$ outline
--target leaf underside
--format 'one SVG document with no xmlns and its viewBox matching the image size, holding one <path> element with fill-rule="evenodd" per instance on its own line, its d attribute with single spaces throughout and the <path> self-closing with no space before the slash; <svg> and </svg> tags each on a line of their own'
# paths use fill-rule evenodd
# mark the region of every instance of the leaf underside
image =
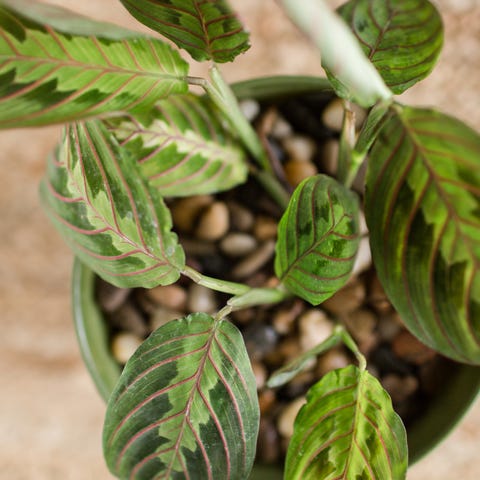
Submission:
<svg viewBox="0 0 480 480">
<path fill-rule="evenodd" d="M 161 41 L 125 30 L 123 38 L 120 33 L 121 29 L 90 21 L 58 7 L 48 6 L 43 7 L 55 20 L 52 24 L 65 23 L 65 30 L 71 24 L 72 30 L 90 32 L 84 35 L 64 33 L 46 23 L 41 24 L 0 3 L 0 128 L 34 126 L 71 121 L 99 115 L 108 112 L 145 110 L 159 99 L 175 93 L 184 93 L 189 89 L 185 78 L 188 73 L 188 65 L 175 50 Z M 37 4 L 34 11 L 42 12 L 42 4 Z"/>
<path fill-rule="evenodd" d="M 179 47 L 184 49 L 197 61 L 212 60 L 219 63 L 231 61 L 238 55 L 249 49 L 249 35 L 244 29 L 240 21 L 226 0 L 120 0 L 123 4 L 136 19 L 171 40 Z"/>
<path fill-rule="evenodd" d="M 142 180 L 135 163 L 117 143 L 100 121 L 96 120 L 68 126 L 63 141 L 49 162 L 46 176 L 41 185 L 41 197 L 43 205 L 55 225 L 77 256 L 101 277 L 114 285 L 126 287 L 151 287 L 176 281 L 184 264 L 184 253 L 171 229 L 172 224 L 170 214 L 162 199 L 154 189 L 149 189 Z"/>
<path fill-rule="evenodd" d="M 215 107 L 207 97 L 199 97 L 192 94 L 173 96 L 158 103 L 145 121 L 131 117 L 120 120 L 114 119 L 111 123 L 111 130 L 125 148 L 131 152 L 137 159 L 142 176 L 164 196 L 183 196 L 217 192 L 231 188 L 245 181 L 248 173 L 248 169 L 244 152 L 240 144 L 232 138 L 218 119 Z"/>
<path fill-rule="evenodd" d="M 352 269 L 359 243 L 358 222 L 359 205 L 355 195 L 332 178 L 324 175 L 317 175 L 307 179 L 299 185 L 292 196 L 288 207 L 279 224 L 275 263 L 275 273 L 290 291 L 313 304 L 317 305 L 332 295 L 346 283 Z"/>
<path fill-rule="evenodd" d="M 460 361 L 480 364 L 480 136 L 458 120 L 432 110 L 399 107 L 392 111 L 371 152 L 367 177 L 366 216 L 371 236 L 371 245 L 374 261 L 380 278 L 392 302 L 411 331 L 426 344 L 446 355 Z"/>
<path fill-rule="evenodd" d="M 362 49 L 378 70 L 386 84 L 394 93 L 399 94 L 427 76 L 435 65 L 443 45 L 443 27 L 441 18 L 435 7 L 427 0 L 351 0 L 339 8 L 338 12 L 351 28 L 359 41 Z"/>
<path fill-rule="evenodd" d="M 291 480 L 338 480 L 342 479 L 389 480 L 401 480 L 405 478 L 408 462 L 408 450 L 405 429 L 400 418 L 393 409 L 391 399 L 375 377 L 365 371 L 360 371 L 356 366 L 350 366 L 343 369 L 330 372 L 308 391 L 306 405 L 302 407 L 295 421 L 295 430 L 287 453 L 285 477 Z"/>
<path fill-rule="evenodd" d="M 128 362 L 109 402 L 104 429 L 104 451 L 110 471 L 121 478 L 148 479 L 195 478 L 209 480 L 246 480 L 252 467 L 258 430 L 259 414 L 255 380 L 241 335 L 237 328 L 227 321 L 215 322 L 209 315 L 198 313 L 169 323 L 154 332 L 142 345 Z"/>
</svg>

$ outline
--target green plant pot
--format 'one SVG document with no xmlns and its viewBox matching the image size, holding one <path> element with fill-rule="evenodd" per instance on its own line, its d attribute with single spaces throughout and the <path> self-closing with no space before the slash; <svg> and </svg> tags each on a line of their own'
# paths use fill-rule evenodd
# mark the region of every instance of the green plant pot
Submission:
<svg viewBox="0 0 480 480">
<path fill-rule="evenodd" d="M 121 369 L 111 354 L 106 324 L 95 300 L 95 274 L 77 259 L 74 265 L 72 281 L 73 313 L 75 327 L 83 359 L 101 396 L 107 401 L 121 373 Z M 480 387 L 480 367 L 457 364 L 454 371 L 444 382 L 442 393 L 430 402 L 423 415 L 408 427 L 409 463 L 413 463 L 429 452 L 440 443 L 457 424 L 475 400 Z M 238 98 L 255 98 L 259 101 L 311 93 L 333 93 L 326 80 L 310 77 L 282 77 L 266 77 L 238 83 L 233 87 Z M 282 472 L 279 468 L 256 465 L 250 480 L 275 480 L 283 478 Z"/>
</svg>

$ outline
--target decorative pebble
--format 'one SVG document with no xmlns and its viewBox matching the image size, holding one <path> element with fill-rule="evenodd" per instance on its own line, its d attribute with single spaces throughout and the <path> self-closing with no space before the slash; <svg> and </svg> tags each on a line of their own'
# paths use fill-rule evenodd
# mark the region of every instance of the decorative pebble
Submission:
<svg viewBox="0 0 480 480">
<path fill-rule="evenodd" d="M 280 342 L 276 348 L 269 353 L 265 360 L 267 361 L 269 365 L 275 368 L 282 366 L 297 357 L 301 352 L 300 346 L 297 337 L 289 336 Z"/>
<path fill-rule="evenodd" d="M 305 179 L 318 173 L 317 167 L 313 163 L 304 161 L 289 160 L 284 167 L 286 177 L 289 183 L 294 187 L 298 186 Z"/>
<path fill-rule="evenodd" d="M 274 350 L 278 341 L 278 336 L 274 329 L 269 325 L 261 323 L 252 323 L 244 330 L 243 335 L 246 347 L 250 357 L 254 360 L 259 360 Z"/>
<path fill-rule="evenodd" d="M 435 351 L 428 347 L 406 330 L 402 330 L 395 338 L 392 343 L 392 350 L 397 356 L 409 362 L 417 365 L 421 365 L 433 359 L 436 355 Z"/>
<path fill-rule="evenodd" d="M 122 330 L 136 335 L 143 338 L 148 332 L 148 327 L 142 315 L 133 303 L 127 301 L 110 316 L 112 325 L 113 325 Z"/>
<path fill-rule="evenodd" d="M 271 129 L 271 135 L 279 140 L 284 139 L 292 135 L 293 130 L 291 125 L 287 122 L 283 116 L 277 115 Z"/>
<path fill-rule="evenodd" d="M 231 257 L 241 257 L 246 255 L 254 251 L 257 246 L 257 242 L 255 238 L 248 234 L 242 233 L 232 232 L 225 236 L 222 240 L 220 244 L 220 249 L 227 255 Z"/>
<path fill-rule="evenodd" d="M 196 236 L 201 239 L 205 240 L 214 241 L 223 237 L 227 232 L 229 228 L 229 212 L 225 203 L 217 201 L 208 206 L 202 213 L 198 221 L 198 225 L 196 231 Z"/>
<path fill-rule="evenodd" d="M 324 144 L 322 148 L 322 152 L 321 161 L 322 170 L 329 175 L 337 175 L 338 170 L 339 141 L 335 139 L 328 139 Z"/>
<path fill-rule="evenodd" d="M 265 389 L 259 392 L 259 407 L 261 415 L 264 415 L 270 412 L 276 403 L 276 395 L 273 389 Z"/>
<path fill-rule="evenodd" d="M 403 377 L 399 375 L 395 374 L 388 374 L 383 377 L 381 381 L 383 386 L 387 391 L 391 397 L 394 403 L 399 403 L 404 401 L 418 390 L 419 382 L 417 378 L 412 375 L 410 375 Z"/>
<path fill-rule="evenodd" d="M 255 218 L 252 212 L 243 206 L 235 202 L 229 202 L 227 205 L 230 212 L 231 222 L 232 228 L 240 231 L 245 232 L 250 231 L 253 227 L 255 220 Z"/>
<path fill-rule="evenodd" d="M 402 321 L 401 323 L 400 317 L 397 312 L 393 312 L 382 317 L 378 324 L 377 330 L 381 340 L 386 342 L 391 343 L 394 339 L 400 332 L 403 328 Z"/>
<path fill-rule="evenodd" d="M 275 240 L 268 240 L 260 245 L 257 250 L 256 250 L 236 265 L 232 272 L 232 276 L 236 279 L 243 279 L 253 274 L 269 261 L 273 257 L 275 250 Z"/>
<path fill-rule="evenodd" d="M 255 218 L 255 220 L 253 228 L 253 232 L 256 238 L 260 241 L 264 241 L 274 239 L 277 237 L 277 233 L 278 225 L 277 221 L 273 218 L 268 216 L 260 215 Z"/>
<path fill-rule="evenodd" d="M 279 334 L 284 335 L 291 333 L 294 327 L 296 318 L 299 316 L 303 309 L 303 305 L 301 301 L 295 301 L 291 307 L 278 309 L 275 313 L 272 321 L 272 325 Z"/>
<path fill-rule="evenodd" d="M 182 198 L 173 203 L 171 210 L 173 222 L 176 228 L 177 228 L 181 231 L 188 232 L 192 232 L 195 226 L 197 218 L 201 211 L 213 202 L 213 197 L 209 195 L 197 195 L 195 196 Z"/>
<path fill-rule="evenodd" d="M 178 310 L 185 310 L 187 299 L 187 293 L 183 288 L 177 285 L 168 285 L 166 286 L 161 286 L 146 290 L 146 296 L 155 303 L 163 306 L 169 309 Z"/>
<path fill-rule="evenodd" d="M 384 290 L 383 286 L 377 276 L 378 275 L 373 275 L 369 282 L 368 289 L 368 302 L 377 313 L 381 315 L 385 315 L 390 312 L 391 312 L 393 308 Z"/>
<path fill-rule="evenodd" d="M 334 131 L 340 132 L 342 129 L 344 112 L 343 105 L 343 101 L 339 98 L 334 98 L 327 106 L 323 112 L 322 117 L 322 121 L 325 126 L 330 129 Z"/>
<path fill-rule="evenodd" d="M 361 351 L 365 354 L 371 351 L 378 341 L 377 335 L 375 331 L 377 324 L 377 318 L 372 312 L 366 309 L 359 309 L 342 317 L 342 321 L 346 326 L 351 335 L 357 342 Z"/>
<path fill-rule="evenodd" d="M 307 351 L 315 347 L 324 341 L 333 333 L 334 325 L 332 321 L 330 321 L 326 313 L 319 309 L 309 309 L 301 315 L 298 321 L 299 323 L 299 341 L 302 351 Z"/>
<path fill-rule="evenodd" d="M 188 294 L 187 307 L 190 312 L 202 312 L 211 314 L 216 312 L 218 307 L 215 295 L 213 291 L 208 288 L 197 284 L 193 284 L 189 287 Z"/>
<path fill-rule="evenodd" d="M 273 423 L 267 419 L 261 418 L 259 428 L 256 457 L 257 461 L 267 464 L 272 464 L 278 462 L 281 452 L 278 432 Z"/>
<path fill-rule="evenodd" d="M 116 310 L 124 303 L 129 295 L 131 290 L 127 288 L 122 288 L 116 287 L 102 280 L 101 279 L 98 283 L 96 291 L 97 297 L 99 304 L 102 310 L 108 313 L 114 312 Z"/>
<path fill-rule="evenodd" d="M 251 122 L 257 117 L 260 112 L 260 107 L 259 103 L 255 100 L 251 99 L 247 99 L 239 102 L 239 106 L 241 111 L 248 121 Z"/>
<path fill-rule="evenodd" d="M 150 320 L 150 326 L 152 331 L 156 330 L 170 321 L 184 317 L 184 314 L 181 312 L 167 308 L 159 307 L 155 311 Z"/>
<path fill-rule="evenodd" d="M 306 402 L 305 397 L 300 397 L 289 404 L 284 408 L 278 418 L 277 423 L 277 428 L 280 434 L 281 435 L 286 438 L 291 438 L 293 434 L 294 428 L 294 422 L 297 415 L 299 411 Z"/>
<path fill-rule="evenodd" d="M 360 241 L 357 255 L 355 259 L 352 271 L 352 276 L 357 276 L 362 273 L 366 271 L 371 267 L 372 263 L 372 258 L 370 246 L 368 237 L 363 237 Z"/>
<path fill-rule="evenodd" d="M 262 389 L 265 385 L 267 378 L 268 373 L 263 363 L 257 361 L 253 361 L 252 364 L 252 369 L 255 377 L 257 390 L 258 390 Z"/>
<path fill-rule="evenodd" d="M 324 354 L 319 357 L 317 365 L 317 372 L 320 377 L 331 371 L 337 369 L 344 368 L 351 364 L 351 361 L 349 357 L 342 348 L 332 348 Z"/>
<path fill-rule="evenodd" d="M 284 148 L 292 161 L 303 162 L 311 162 L 316 150 L 316 145 L 314 141 L 310 138 L 302 135 L 293 135 L 284 139 L 283 144 Z"/>
<path fill-rule="evenodd" d="M 346 285 L 331 297 L 322 303 L 322 308 L 323 308 L 334 315 L 339 316 L 349 313 L 361 307 L 365 299 L 366 291 L 364 284 L 358 280 L 354 280 Z"/>
<path fill-rule="evenodd" d="M 120 332 L 113 337 L 111 349 L 114 357 L 120 364 L 125 364 L 128 360 L 142 343 L 142 339 L 136 335 L 131 333 L 125 332 Z"/>
</svg>

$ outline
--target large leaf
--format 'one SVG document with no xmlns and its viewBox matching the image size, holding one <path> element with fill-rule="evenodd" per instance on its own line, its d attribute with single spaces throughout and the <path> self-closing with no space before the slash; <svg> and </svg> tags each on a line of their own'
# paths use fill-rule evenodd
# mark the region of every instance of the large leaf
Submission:
<svg viewBox="0 0 480 480">
<path fill-rule="evenodd" d="M 47 212 L 62 235 L 82 261 L 107 281 L 118 286 L 134 286 L 151 287 L 176 281 L 184 264 L 184 253 L 171 229 L 172 224 L 170 214 L 158 193 L 144 184 L 133 159 L 120 148 L 114 138 L 98 120 L 72 125 L 67 128 L 63 142 L 49 162 L 47 174 L 41 185 L 41 197 Z"/>
<path fill-rule="evenodd" d="M 397 107 L 393 109 L 372 150 L 367 178 L 366 215 L 371 237 L 373 257 L 380 278 L 392 302 L 412 332 L 425 343 L 444 354 L 461 361 L 480 363 L 480 136 L 458 120 L 432 110 Z"/>
<path fill-rule="evenodd" d="M 304 180 L 296 189 L 278 226 L 278 239 L 276 247 L 275 272 L 288 289 L 300 297 L 316 305 L 327 299 L 347 282 L 352 269 L 359 242 L 358 212 L 359 208 L 358 201 L 355 195 L 333 179 L 324 175 L 318 175 Z"/>
<path fill-rule="evenodd" d="M 120 121 L 115 119 L 112 122 L 112 132 L 122 141 L 122 145 L 134 154 L 137 159 L 142 175 L 165 196 L 182 196 L 215 192 L 228 189 L 245 181 L 248 171 L 245 154 L 240 144 L 233 139 L 218 119 L 216 108 L 207 97 L 199 97 L 190 94 L 174 96 L 158 103 L 155 108 L 150 112 L 151 116 L 143 121 L 131 117 Z"/>
<path fill-rule="evenodd" d="M 120 0 L 135 18 L 174 42 L 178 46 L 185 49 L 196 61 L 212 60 L 219 63 L 231 61 L 239 54 L 249 49 L 249 36 L 226 0 Z"/>
<path fill-rule="evenodd" d="M 399 416 L 394 412 L 390 398 L 377 379 L 365 370 L 361 371 L 356 366 L 351 366 L 330 372 L 308 391 L 306 406 L 302 407 L 295 421 L 294 432 L 287 454 L 285 478 L 292 480 L 317 480 L 362 479 L 401 480 L 405 478 L 408 462 L 408 450 L 405 429 Z"/>
<path fill-rule="evenodd" d="M 23 0 L 17 4 L 12 0 L 1 0 L 0 5 L 0 128 L 42 125 L 89 117 L 112 111 L 141 111 L 169 94 L 187 92 L 188 86 L 185 78 L 188 72 L 188 64 L 170 46 L 157 40 L 105 24 L 93 22 L 63 9 Z M 39 17 L 40 21 L 33 20 L 34 13 Z"/>
<path fill-rule="evenodd" d="M 216 480 L 247 479 L 253 463 L 259 420 L 259 411 L 255 380 L 241 335 L 237 328 L 227 321 L 216 322 L 208 315 L 198 313 L 169 323 L 154 332 L 135 353 L 127 364 L 108 405 L 104 430 L 104 451 L 109 468 L 117 477 L 133 479 L 161 479 L 184 478 Z"/>
<path fill-rule="evenodd" d="M 443 43 L 443 29 L 441 17 L 435 7 L 427 0 L 351 0 L 339 8 L 339 13 L 350 26 L 358 39 L 364 52 L 373 63 L 383 78 L 386 84 L 394 93 L 399 94 L 429 74 L 433 68 L 440 53 Z"/>
<path fill-rule="evenodd" d="M 392 97 L 392 93 L 385 84 L 381 76 L 362 50 L 356 38 L 342 19 L 330 9 L 324 0 L 281 0 L 281 2 L 292 19 L 313 41 L 321 53 L 322 64 L 338 96 L 354 101 L 364 107 L 369 107 L 381 100 L 387 100 Z"/>
</svg>

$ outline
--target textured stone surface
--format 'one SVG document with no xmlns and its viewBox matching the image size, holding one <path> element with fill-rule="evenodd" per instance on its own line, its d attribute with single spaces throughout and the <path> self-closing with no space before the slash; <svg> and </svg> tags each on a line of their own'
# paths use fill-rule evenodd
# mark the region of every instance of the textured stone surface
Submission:
<svg viewBox="0 0 480 480">
<path fill-rule="evenodd" d="M 71 320 L 69 293 L 70 270 L 72 257 L 41 211 L 37 197 L 38 183 L 42 175 L 46 156 L 58 138 L 60 127 L 0 132 L 1 179 L 0 198 L 1 213 L 0 228 L 0 301 L 2 333 L 0 337 L 0 363 L 2 367 L 2 394 L 0 398 L 0 480 L 112 480 L 101 457 L 101 431 L 105 407 L 95 390 L 81 361 Z M 406 95 L 402 100 L 427 105 L 434 104 L 462 118 L 475 128 L 480 129 L 480 36 L 478 26 L 480 22 L 480 2 L 473 0 L 441 0 L 446 28 L 446 46 L 438 67 L 433 75 Z M 321 73 L 316 53 L 289 24 L 273 0 L 232 0 L 250 29 L 254 47 L 235 62 L 224 69 L 229 80 L 238 80 L 261 75 L 279 73 Z M 480 475 L 478 444 L 480 440 L 480 406 L 478 402 L 448 440 L 409 471 L 408 480 L 422 480 L 426 478 L 476 480 Z M 128 24 L 129 17 L 117 0 L 79 2 L 72 0 L 49 0 L 104 20 Z M 191 74 L 200 74 L 205 68 L 196 66 Z M 142 28 L 135 21 L 132 28 Z"/>
</svg>

